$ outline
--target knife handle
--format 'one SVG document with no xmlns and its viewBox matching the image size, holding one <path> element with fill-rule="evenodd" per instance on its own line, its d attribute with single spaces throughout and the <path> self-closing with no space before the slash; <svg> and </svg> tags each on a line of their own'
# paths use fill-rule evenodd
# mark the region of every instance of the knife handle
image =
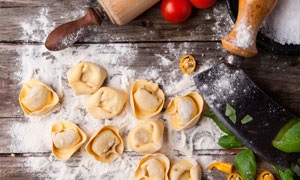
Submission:
<svg viewBox="0 0 300 180">
<path fill-rule="evenodd" d="M 83 36 L 88 27 L 92 25 L 101 25 L 103 17 L 105 17 L 103 15 L 98 9 L 89 7 L 91 8 L 88 8 L 86 14 L 81 18 L 77 20 L 69 22 L 59 26 L 52 31 L 48 36 L 45 43 L 46 48 L 51 51 L 56 51 L 64 49 L 72 45 L 79 39 Z"/>
</svg>

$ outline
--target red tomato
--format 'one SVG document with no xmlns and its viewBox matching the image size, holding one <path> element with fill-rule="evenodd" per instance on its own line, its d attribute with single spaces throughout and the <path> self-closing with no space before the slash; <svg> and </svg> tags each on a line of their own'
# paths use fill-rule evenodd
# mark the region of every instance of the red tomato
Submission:
<svg viewBox="0 0 300 180">
<path fill-rule="evenodd" d="M 192 5 L 197 8 L 201 9 L 205 9 L 210 7 L 217 1 L 215 0 L 189 0 Z"/>
<path fill-rule="evenodd" d="M 163 17 L 168 21 L 172 23 L 179 23 L 184 21 L 190 16 L 192 9 L 192 7 L 189 1 L 190 0 L 163 0 L 161 4 L 161 12 Z"/>
</svg>

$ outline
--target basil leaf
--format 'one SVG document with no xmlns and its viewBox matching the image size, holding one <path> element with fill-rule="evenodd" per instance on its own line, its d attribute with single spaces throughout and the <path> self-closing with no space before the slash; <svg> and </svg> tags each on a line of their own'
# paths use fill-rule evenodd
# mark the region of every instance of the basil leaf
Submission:
<svg viewBox="0 0 300 180">
<path fill-rule="evenodd" d="M 242 124 L 245 124 L 250 122 L 254 119 L 249 115 L 246 115 L 241 121 Z"/>
<path fill-rule="evenodd" d="M 293 171 L 297 176 L 298 177 L 300 178 L 300 166 L 297 164 L 293 165 L 292 168 Z M 299 158 L 298 161 L 300 160 Z"/>
<path fill-rule="evenodd" d="M 244 180 L 254 180 L 254 178 L 256 174 L 257 167 L 255 159 L 255 157 L 252 151 L 248 149 L 246 149 L 237 154 L 234 160 L 236 166 L 238 171 L 239 171 L 240 175 L 242 176 Z"/>
<path fill-rule="evenodd" d="M 226 109 L 225 114 L 228 118 L 229 116 L 229 118 L 235 125 L 236 121 L 236 110 L 228 103 L 226 103 Z"/>
<path fill-rule="evenodd" d="M 291 169 L 287 169 L 284 171 L 280 170 L 276 168 L 275 171 L 278 175 L 280 179 L 281 180 L 294 180 L 293 175 L 293 171 Z"/>
<path fill-rule="evenodd" d="M 227 134 L 231 134 L 231 133 L 219 120 L 213 112 L 209 111 L 205 112 L 204 116 L 207 117 L 211 118 L 222 131 Z"/>
<path fill-rule="evenodd" d="M 222 136 L 220 139 L 219 137 L 218 144 L 219 145 L 224 148 L 227 149 L 237 148 L 245 146 L 240 142 L 240 141 L 235 138 L 235 136 L 231 135 L 226 135 Z"/>
<path fill-rule="evenodd" d="M 295 119 L 290 120 L 279 132 L 275 138 L 272 142 L 273 146 L 278 149 L 284 152 L 289 153 L 296 152 L 300 152 L 300 120 L 295 118 Z"/>
</svg>

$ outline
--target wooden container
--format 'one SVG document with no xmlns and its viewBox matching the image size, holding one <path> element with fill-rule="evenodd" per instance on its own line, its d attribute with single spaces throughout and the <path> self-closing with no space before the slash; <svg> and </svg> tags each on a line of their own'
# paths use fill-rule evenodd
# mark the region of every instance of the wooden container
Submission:
<svg viewBox="0 0 300 180">
<path fill-rule="evenodd" d="M 112 22 L 115 24 L 122 25 L 126 24 L 138 16 L 151 7 L 158 2 L 160 1 L 158 0 L 98 0 L 98 1 L 104 9 L 107 14 Z"/>
<path fill-rule="evenodd" d="M 225 49 L 234 54 L 244 57 L 252 57 L 258 53 L 256 46 L 256 39 L 258 31 L 264 19 L 265 19 L 275 6 L 278 0 L 239 0 L 238 13 L 237 20 L 231 32 L 222 39 L 222 44 Z"/>
</svg>

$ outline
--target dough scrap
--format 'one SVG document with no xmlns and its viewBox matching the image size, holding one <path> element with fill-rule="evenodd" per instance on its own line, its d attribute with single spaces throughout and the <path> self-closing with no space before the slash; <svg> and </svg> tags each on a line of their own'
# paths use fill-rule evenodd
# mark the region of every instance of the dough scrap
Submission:
<svg viewBox="0 0 300 180">
<path fill-rule="evenodd" d="M 150 120 L 146 122 L 138 125 L 132 129 L 129 133 L 128 138 L 128 144 L 132 150 L 145 154 L 153 153 L 156 152 L 162 148 L 163 144 L 163 137 L 164 127 L 163 123 L 157 120 Z"/>
<path fill-rule="evenodd" d="M 144 119 L 152 117 L 158 114 L 162 109 L 164 104 L 165 98 L 164 92 L 159 88 L 158 84 L 144 80 L 139 80 L 133 83 L 130 96 L 130 103 L 133 110 L 133 112 L 136 118 L 140 119 Z"/>
<path fill-rule="evenodd" d="M 179 159 L 181 160 L 177 160 L 171 163 L 171 167 L 169 172 L 169 176 L 170 180 L 201 180 L 202 173 L 199 165 L 196 161 L 192 160 L 184 159 Z"/>
<path fill-rule="evenodd" d="M 87 137 L 85 133 L 77 126 L 71 122 L 67 121 L 60 121 L 52 125 L 51 133 L 52 143 L 52 152 L 57 159 L 62 160 L 67 160 L 84 144 L 87 139 Z"/>
<path fill-rule="evenodd" d="M 166 114 L 169 115 L 169 123 L 172 129 L 177 130 L 181 130 L 189 128 L 195 125 L 198 121 L 201 115 L 203 108 L 203 103 L 204 105 L 203 99 L 200 94 L 199 94 L 195 92 L 192 92 L 185 95 L 172 99 L 166 110 Z"/>
<path fill-rule="evenodd" d="M 168 172 L 170 167 L 170 163 L 169 159 L 163 154 L 158 153 L 154 154 L 149 154 L 145 156 L 141 159 L 135 172 L 134 179 L 137 180 L 169 180 L 168 176 Z"/>
<path fill-rule="evenodd" d="M 127 93 L 121 90 L 116 89 L 108 87 L 102 87 L 96 92 L 88 97 L 86 104 L 87 112 L 91 114 L 94 118 L 99 119 L 112 118 L 118 115 L 124 108 L 128 97 Z"/>
<path fill-rule="evenodd" d="M 119 133 L 119 131 L 116 127 L 112 126 L 104 126 L 94 133 L 89 141 L 86 146 L 86 151 L 97 160 L 102 162 L 106 162 L 106 163 L 114 161 L 117 157 L 122 157 L 122 154 L 124 150 L 124 143 Z"/>
<path fill-rule="evenodd" d="M 23 84 L 23 86 L 19 95 L 19 102 L 21 106 L 22 109 L 26 115 L 35 116 L 40 116 L 45 114 L 52 110 L 58 103 L 59 102 L 59 98 L 57 94 L 53 91 L 53 89 L 42 82 L 37 80 L 29 80 Z"/>
<path fill-rule="evenodd" d="M 67 76 L 69 82 L 69 86 L 72 88 L 76 95 L 90 94 L 96 92 L 102 85 L 107 76 L 107 74 L 106 70 L 102 67 L 90 62 L 82 62 L 73 67 L 68 71 Z"/>
</svg>

